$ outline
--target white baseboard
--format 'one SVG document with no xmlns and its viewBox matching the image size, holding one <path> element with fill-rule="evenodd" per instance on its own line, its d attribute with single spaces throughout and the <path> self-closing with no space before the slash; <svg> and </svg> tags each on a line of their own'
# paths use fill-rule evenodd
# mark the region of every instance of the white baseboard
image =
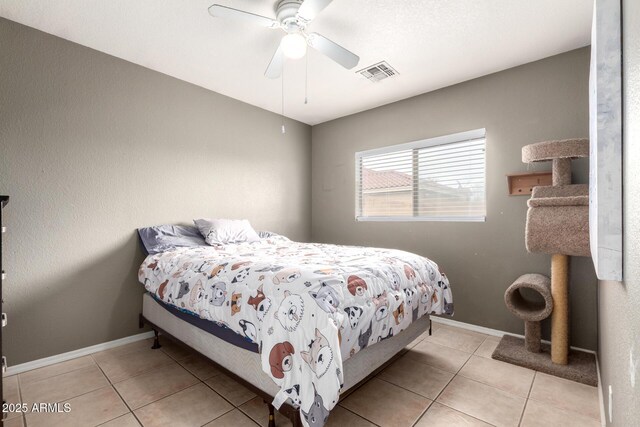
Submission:
<svg viewBox="0 0 640 427">
<path fill-rule="evenodd" d="M 484 334 L 489 335 L 500 337 L 505 335 L 509 335 L 521 338 L 524 338 L 524 335 L 515 334 L 507 332 L 471 324 L 453 320 L 447 318 L 431 316 L 433 322 L 452 326 Z M 577 351 L 585 352 L 593 354 L 596 354 L 596 352 L 592 350 L 585 349 L 578 347 L 571 346 L 570 348 Z M 550 344 L 550 341 L 546 340 L 541 340 L 543 343 Z"/>
<path fill-rule="evenodd" d="M 607 420 L 607 413 L 605 412 L 604 397 L 604 388 L 602 383 L 601 374 L 599 366 L 599 359 L 596 353 L 596 364 L 598 383 L 598 390 L 599 400 L 601 419 L 601 426 L 606 427 L 607 423 L 606 418 Z"/>
<path fill-rule="evenodd" d="M 2 376 L 9 376 L 58 363 L 116 347 L 149 338 L 154 336 L 153 330 L 139 334 L 87 347 L 60 354 L 32 361 L 8 367 Z"/>
</svg>

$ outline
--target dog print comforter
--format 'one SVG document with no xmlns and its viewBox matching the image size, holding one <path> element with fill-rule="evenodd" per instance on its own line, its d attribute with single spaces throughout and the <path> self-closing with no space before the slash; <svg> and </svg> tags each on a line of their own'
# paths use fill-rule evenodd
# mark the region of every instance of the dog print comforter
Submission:
<svg viewBox="0 0 640 427">
<path fill-rule="evenodd" d="M 447 278 L 431 260 L 414 254 L 398 250 L 294 242 L 282 236 L 273 236 L 258 242 L 212 247 L 181 248 L 147 257 L 139 269 L 139 279 L 148 291 L 161 301 L 227 327 L 259 345 L 263 369 L 280 387 L 280 392 L 275 396 L 274 405 L 279 408 L 285 401 L 300 408 L 304 425 L 323 425 L 331 409 L 337 403 L 343 382 L 342 362 L 366 347 L 393 336 L 408 327 L 411 322 L 428 313 L 453 314 L 452 296 Z"/>
</svg>

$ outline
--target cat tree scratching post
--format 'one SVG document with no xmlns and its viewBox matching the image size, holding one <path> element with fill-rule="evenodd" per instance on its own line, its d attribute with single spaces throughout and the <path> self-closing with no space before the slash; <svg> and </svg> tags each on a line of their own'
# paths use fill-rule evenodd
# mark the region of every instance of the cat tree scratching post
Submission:
<svg viewBox="0 0 640 427">
<path fill-rule="evenodd" d="M 568 364 L 569 344 L 569 256 L 590 256 L 588 229 L 588 187 L 584 185 L 571 185 L 571 160 L 580 157 L 587 157 L 589 153 L 589 144 L 587 139 L 570 139 L 572 140 L 549 141 L 523 146 L 522 159 L 524 163 L 552 161 L 552 187 L 535 187 L 528 205 L 526 232 L 526 247 L 529 252 L 543 252 L 551 255 L 551 292 L 553 300 L 553 307 L 551 325 L 552 329 L 551 358 L 553 363 L 563 365 Z"/>
</svg>

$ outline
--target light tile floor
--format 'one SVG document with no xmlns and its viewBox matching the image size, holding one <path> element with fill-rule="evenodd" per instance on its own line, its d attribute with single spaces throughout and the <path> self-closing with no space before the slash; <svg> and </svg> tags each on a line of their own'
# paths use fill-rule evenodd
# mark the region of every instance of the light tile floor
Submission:
<svg viewBox="0 0 640 427">
<path fill-rule="evenodd" d="M 435 323 L 433 335 L 424 334 L 409 345 L 401 357 L 378 375 L 342 399 L 330 415 L 328 426 L 418 426 L 422 427 L 491 426 L 600 427 L 598 389 L 490 359 L 498 338 Z M 162 339 L 162 350 L 150 350 L 151 340 L 141 341 L 65 362 L 4 378 L 5 398 L 9 403 L 70 403 L 70 413 L 10 413 L 5 423 L 6 427 L 101 426 L 117 427 L 144 426 L 266 426 L 268 410 L 262 399 L 215 368 L 208 360 L 169 340 Z M 277 413 L 276 426 L 290 426 L 290 421 Z"/>
</svg>

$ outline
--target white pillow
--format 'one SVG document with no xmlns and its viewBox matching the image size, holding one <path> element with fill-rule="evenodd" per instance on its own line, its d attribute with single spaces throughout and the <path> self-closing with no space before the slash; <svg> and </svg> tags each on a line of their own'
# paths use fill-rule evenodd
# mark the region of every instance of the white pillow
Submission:
<svg viewBox="0 0 640 427">
<path fill-rule="evenodd" d="M 194 223 L 209 245 L 222 245 L 231 243 L 252 242 L 261 240 L 258 235 L 247 220 L 213 219 L 195 219 Z"/>
</svg>

